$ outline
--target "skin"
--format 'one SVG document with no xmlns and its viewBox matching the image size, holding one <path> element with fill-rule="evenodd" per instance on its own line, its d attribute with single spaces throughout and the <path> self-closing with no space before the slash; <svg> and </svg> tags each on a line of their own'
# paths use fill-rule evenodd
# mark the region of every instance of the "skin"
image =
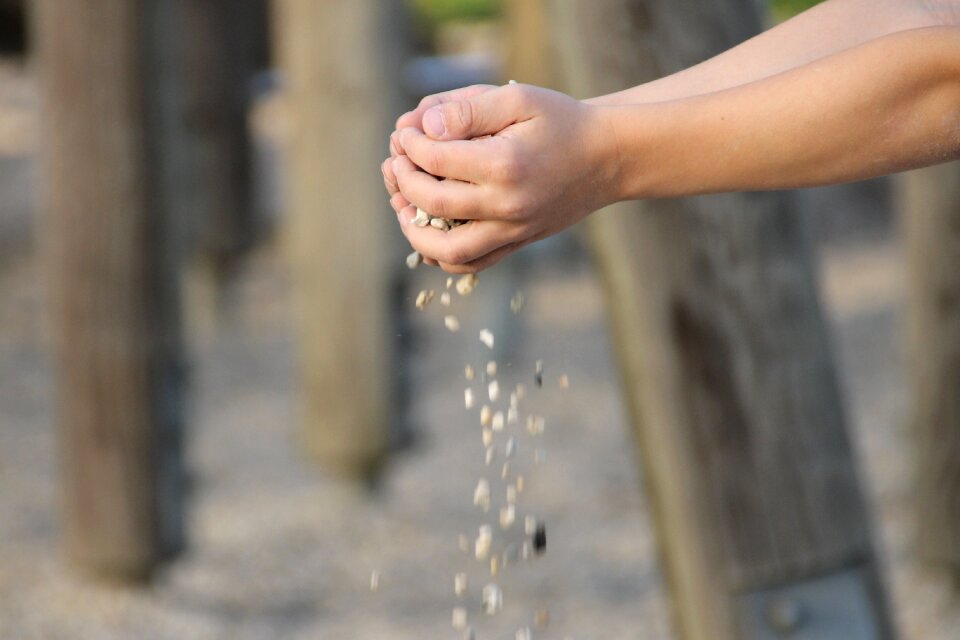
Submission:
<svg viewBox="0 0 960 640">
<path fill-rule="evenodd" d="M 454 274 L 484 270 L 518 248 L 566 228 L 598 209 L 617 200 L 678 196 L 729 191 L 793 188 L 855 180 L 950 160 L 960 156 L 960 1 L 831 0 L 706 62 L 657 81 L 583 102 L 553 91 L 525 85 L 478 86 L 426 97 L 416 109 L 400 117 L 390 143 L 391 155 L 382 166 L 386 186 L 406 238 L 429 261 Z M 436 215 L 474 221 L 445 233 L 409 224 L 416 210 L 413 203 Z"/>
</svg>

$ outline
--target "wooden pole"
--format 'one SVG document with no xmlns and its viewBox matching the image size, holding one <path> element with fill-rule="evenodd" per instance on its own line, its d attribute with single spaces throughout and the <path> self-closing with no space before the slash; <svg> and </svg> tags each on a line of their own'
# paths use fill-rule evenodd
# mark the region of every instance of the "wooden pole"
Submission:
<svg viewBox="0 0 960 640">
<path fill-rule="evenodd" d="M 256 72 L 269 66 L 267 0 L 169 0 L 178 22 L 173 33 L 177 33 L 182 61 L 179 92 L 183 99 L 179 107 L 185 143 L 190 151 L 185 161 L 191 170 L 184 176 L 182 199 L 186 256 L 184 290 L 186 323 L 191 335 L 202 336 L 211 334 L 218 324 L 225 284 L 229 282 L 244 258 L 264 234 L 265 229 L 256 206 L 252 143 L 248 129 L 248 115 L 252 100 L 251 82 Z"/>
<path fill-rule="evenodd" d="M 865 503 L 860 489 L 815 280 L 807 230 L 791 196 L 785 193 L 745 193 L 675 200 L 623 203 L 593 217 L 589 226 L 607 288 L 617 352 L 651 496 L 665 571 L 672 591 L 678 629 L 685 640 L 735 640 L 786 637 L 838 640 L 893 638 L 874 555 Z M 598 95 L 635 85 L 696 62 L 745 39 L 761 28 L 761 17 L 752 1 L 611 0 L 605 3 L 555 0 L 549 3 L 557 51 L 570 89 L 579 96 Z"/>
<path fill-rule="evenodd" d="M 960 163 L 956 162 L 907 173 L 899 178 L 901 211 L 909 249 L 909 311 L 912 388 L 912 423 L 917 449 L 916 477 L 918 502 L 918 550 L 924 558 L 949 568 L 960 578 L 960 428 Z"/>
<path fill-rule="evenodd" d="M 39 0 L 32 4 L 45 120 L 43 157 L 46 169 L 47 251 L 51 280 L 54 350 L 59 370 L 59 410 L 63 463 L 64 537 L 68 555 L 79 567 L 111 578 L 142 579 L 184 544 L 180 442 L 182 374 L 177 296 L 177 256 L 171 242 L 173 231 L 169 197 L 177 175 L 170 162 L 177 156 L 165 136 L 167 98 L 161 84 L 169 78 L 160 22 L 166 18 L 162 2 Z"/>
<path fill-rule="evenodd" d="M 557 65 L 553 63 L 554 55 L 549 29 L 548 19 L 541 0 L 507 0 L 504 4 L 505 23 L 507 35 L 507 54 L 506 67 L 509 77 L 523 83 L 552 88 L 558 87 Z"/>
<path fill-rule="evenodd" d="M 185 122 L 193 149 L 193 161 L 197 170 L 193 182 L 195 216 L 193 221 L 196 249 L 203 253 L 217 271 L 225 271 L 254 244 L 259 230 L 254 207 L 251 148 L 247 120 L 251 99 L 250 83 L 255 71 L 268 68 L 267 11 L 265 0 L 180 0 L 184 48 Z"/>
<path fill-rule="evenodd" d="M 394 303 L 393 274 L 405 268 L 391 246 L 396 224 L 383 192 L 379 164 L 388 155 L 387 136 L 400 107 L 398 83 L 401 46 L 394 28 L 403 9 L 401 0 L 278 0 L 275 5 L 276 45 L 286 83 L 292 135 L 288 141 L 289 165 L 289 237 L 298 307 L 306 450 L 323 467 L 334 474 L 355 478 L 371 478 L 383 462 L 389 442 L 392 392 L 394 339 L 391 318 Z"/>
</svg>

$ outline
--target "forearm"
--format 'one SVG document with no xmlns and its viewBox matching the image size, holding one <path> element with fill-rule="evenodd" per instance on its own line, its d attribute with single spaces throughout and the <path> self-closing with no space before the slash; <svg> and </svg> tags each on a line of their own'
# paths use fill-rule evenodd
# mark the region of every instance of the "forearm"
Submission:
<svg viewBox="0 0 960 640">
<path fill-rule="evenodd" d="M 913 30 L 887 36 L 766 79 L 707 95 L 646 105 L 599 107 L 596 112 L 602 129 L 615 143 L 608 146 L 609 157 L 616 166 L 615 199 L 665 197 L 724 191 L 782 189 L 855 180 L 948 160 L 960 156 L 960 27 L 941 27 Z"/>
<path fill-rule="evenodd" d="M 666 77 L 616 93 L 587 100 L 588 103 L 602 105 L 637 104 L 679 99 L 727 89 L 763 79 L 896 32 L 917 28 L 960 24 L 960 0 L 829 0 L 707 61 Z"/>
</svg>

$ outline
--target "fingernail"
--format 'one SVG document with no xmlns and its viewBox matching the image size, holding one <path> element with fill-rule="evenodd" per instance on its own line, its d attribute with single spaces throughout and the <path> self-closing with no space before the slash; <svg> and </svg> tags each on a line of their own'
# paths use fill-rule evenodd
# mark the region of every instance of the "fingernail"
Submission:
<svg viewBox="0 0 960 640">
<path fill-rule="evenodd" d="M 446 132 L 446 128 L 442 109 L 439 105 L 430 109 L 424 114 L 422 122 L 425 133 L 433 137 L 442 137 Z"/>
<path fill-rule="evenodd" d="M 398 173 L 399 165 L 399 158 L 394 158 L 392 161 L 392 167 L 394 174 L 394 176 L 397 176 L 399 172 Z"/>
</svg>

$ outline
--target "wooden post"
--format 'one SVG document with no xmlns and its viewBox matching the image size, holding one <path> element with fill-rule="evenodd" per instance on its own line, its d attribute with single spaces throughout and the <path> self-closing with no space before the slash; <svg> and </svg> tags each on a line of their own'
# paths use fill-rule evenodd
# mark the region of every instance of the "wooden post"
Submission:
<svg viewBox="0 0 960 640">
<path fill-rule="evenodd" d="M 394 337 L 390 316 L 393 311 L 393 275 L 406 268 L 392 246 L 395 220 L 384 193 L 378 164 L 388 155 L 387 136 L 400 109 L 398 84 L 401 47 L 393 27 L 404 4 L 399 0 L 278 0 L 275 5 L 277 51 L 286 84 L 292 134 L 289 140 L 289 238 L 298 304 L 306 450 L 321 466 L 337 475 L 358 478 L 371 477 L 383 463 L 388 444 L 392 393 Z"/>
<path fill-rule="evenodd" d="M 255 214 L 253 192 L 251 146 L 247 128 L 247 116 L 250 104 L 250 82 L 255 72 L 268 67 L 267 12 L 265 0 L 180 0 L 184 50 L 185 122 L 193 149 L 193 159 L 197 172 L 194 177 L 193 192 L 196 217 L 193 223 L 196 249 L 205 254 L 218 272 L 226 269 L 254 244 L 258 231 Z"/>
<path fill-rule="evenodd" d="M 866 507 L 860 490 L 828 338 L 820 308 L 805 224 L 788 193 L 744 193 L 718 196 L 621 204 L 593 217 L 590 227 L 608 293 L 616 347 L 651 495 L 660 546 L 681 636 L 686 640 L 742 640 L 785 637 L 824 640 L 893 638 L 874 555 Z M 762 27 L 756 3 L 749 0 L 678 2 L 671 0 L 611 0 L 600 5 L 586 0 L 549 1 L 557 50 L 570 88 L 579 96 L 597 95 L 632 86 L 700 60 L 744 40 Z"/>
<path fill-rule="evenodd" d="M 255 73 L 270 66 L 266 0 L 169 0 L 178 21 L 176 27 L 182 60 L 179 92 L 184 102 L 178 106 L 188 152 L 186 161 L 191 170 L 185 175 L 182 194 L 186 260 L 184 290 L 186 323 L 192 336 L 210 335 L 218 324 L 224 286 L 265 231 L 256 206 L 252 145 L 248 129 L 248 114 L 251 103 L 251 81 Z"/>
<path fill-rule="evenodd" d="M 917 449 L 916 477 L 918 502 L 918 550 L 923 557 L 950 569 L 960 579 L 960 424 L 960 163 L 956 162 L 907 173 L 899 178 L 901 211 L 909 249 L 909 311 L 912 390 L 912 423 Z"/>
<path fill-rule="evenodd" d="M 171 242 L 173 233 L 169 202 L 177 178 L 170 161 L 177 157 L 165 135 L 169 52 L 161 46 L 165 13 L 163 1 L 100 0 L 84 2 L 40 0 L 32 4 L 45 119 L 43 157 L 46 169 L 47 251 L 51 280 L 54 350 L 59 370 L 59 404 L 63 465 L 64 533 L 68 555 L 79 567 L 111 578 L 142 579 L 184 544 L 181 492 L 181 359 L 176 280 L 177 257 Z"/>
<path fill-rule="evenodd" d="M 26 0 L 0 0 L 0 54 L 23 54 L 26 48 L 25 33 L 24 4 Z"/>
<path fill-rule="evenodd" d="M 509 77 L 523 83 L 552 88 L 557 88 L 557 65 L 553 63 L 554 57 L 547 16 L 543 8 L 543 0 L 507 0 L 504 4 L 505 21 L 507 36 L 507 55 L 506 66 Z"/>
</svg>

